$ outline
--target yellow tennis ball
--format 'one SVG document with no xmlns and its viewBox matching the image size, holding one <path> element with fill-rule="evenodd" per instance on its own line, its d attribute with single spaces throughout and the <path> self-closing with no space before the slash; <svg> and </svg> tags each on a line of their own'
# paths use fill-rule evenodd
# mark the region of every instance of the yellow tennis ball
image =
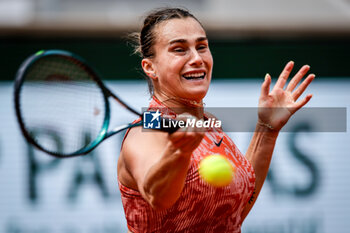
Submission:
<svg viewBox="0 0 350 233">
<path fill-rule="evenodd" d="M 232 181 L 234 177 L 235 173 L 235 167 L 222 155 L 218 154 L 214 154 L 206 157 L 199 163 L 199 173 L 201 178 L 209 184 L 216 187 L 221 187 L 229 185 Z"/>
</svg>

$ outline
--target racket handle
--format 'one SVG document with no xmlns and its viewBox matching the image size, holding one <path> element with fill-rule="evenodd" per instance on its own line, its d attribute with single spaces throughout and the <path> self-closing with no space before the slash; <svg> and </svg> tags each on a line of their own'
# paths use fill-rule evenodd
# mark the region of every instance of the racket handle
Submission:
<svg viewBox="0 0 350 233">
<path fill-rule="evenodd" d="M 161 124 L 161 126 L 160 130 L 165 132 L 169 132 L 167 133 L 171 134 L 175 132 L 180 128 L 179 125 L 176 120 L 171 119 L 167 118 L 163 118 L 161 117 L 160 119 L 163 124 Z M 164 127 L 164 125 L 168 126 L 170 127 Z"/>
</svg>

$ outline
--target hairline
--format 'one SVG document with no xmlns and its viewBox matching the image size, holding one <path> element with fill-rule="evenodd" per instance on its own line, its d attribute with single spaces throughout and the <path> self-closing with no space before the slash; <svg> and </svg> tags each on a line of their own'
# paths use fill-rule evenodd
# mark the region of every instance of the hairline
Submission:
<svg viewBox="0 0 350 233">
<path fill-rule="evenodd" d="M 205 34 L 205 36 L 202 36 L 196 39 L 196 42 L 205 41 L 205 40 L 208 41 L 208 36 L 207 38 L 206 32 L 203 26 L 198 19 L 193 16 L 189 15 L 190 16 L 186 16 L 178 18 L 176 17 L 164 20 L 155 25 L 154 29 L 153 27 L 153 32 L 155 36 L 155 43 L 152 45 L 155 46 L 159 41 L 159 39 L 157 35 L 158 33 L 159 27 L 163 25 L 163 23 L 167 23 L 172 20 L 179 19 L 184 19 L 191 18 L 195 20 L 201 27 L 203 30 Z M 184 43 L 187 40 L 180 38 L 178 39 L 173 39 L 176 40 L 183 40 Z M 154 58 L 156 54 L 155 55 L 155 50 L 154 52 L 154 56 L 148 58 Z M 173 44 L 171 41 L 167 44 Z M 174 43 L 176 43 L 175 41 Z"/>
</svg>

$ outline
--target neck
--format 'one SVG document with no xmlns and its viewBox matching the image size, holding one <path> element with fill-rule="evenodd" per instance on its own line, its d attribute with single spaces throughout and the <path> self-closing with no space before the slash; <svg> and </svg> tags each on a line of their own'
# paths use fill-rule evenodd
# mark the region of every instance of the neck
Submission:
<svg viewBox="0 0 350 233">
<path fill-rule="evenodd" d="M 167 107 L 171 108 L 176 114 L 188 113 L 192 115 L 197 117 L 198 119 L 202 119 L 204 114 L 204 104 L 202 100 L 198 101 L 179 97 L 171 97 L 169 96 L 164 93 L 154 93 L 154 97 L 160 101 L 161 103 Z"/>
</svg>

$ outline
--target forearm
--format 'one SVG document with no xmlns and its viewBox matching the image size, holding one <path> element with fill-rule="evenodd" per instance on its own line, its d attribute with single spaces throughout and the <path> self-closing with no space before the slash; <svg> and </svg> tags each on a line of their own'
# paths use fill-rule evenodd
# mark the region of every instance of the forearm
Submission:
<svg viewBox="0 0 350 233">
<path fill-rule="evenodd" d="M 254 169 L 255 175 L 256 177 L 254 193 L 253 194 L 242 213 L 242 222 L 253 206 L 260 192 L 266 178 L 270 164 L 278 133 L 277 131 L 274 131 L 264 126 L 257 124 L 256 129 L 252 138 L 250 144 L 246 153 L 246 157 L 250 162 Z"/>
<path fill-rule="evenodd" d="M 152 166 L 146 174 L 144 180 L 141 185 L 140 190 L 143 194 L 145 198 L 151 205 L 155 209 L 163 209 L 171 207 L 176 201 L 179 197 L 183 189 L 189 166 L 190 162 L 190 158 L 191 154 L 184 154 L 178 149 L 173 148 L 171 145 L 168 145 L 160 159 Z"/>
</svg>

